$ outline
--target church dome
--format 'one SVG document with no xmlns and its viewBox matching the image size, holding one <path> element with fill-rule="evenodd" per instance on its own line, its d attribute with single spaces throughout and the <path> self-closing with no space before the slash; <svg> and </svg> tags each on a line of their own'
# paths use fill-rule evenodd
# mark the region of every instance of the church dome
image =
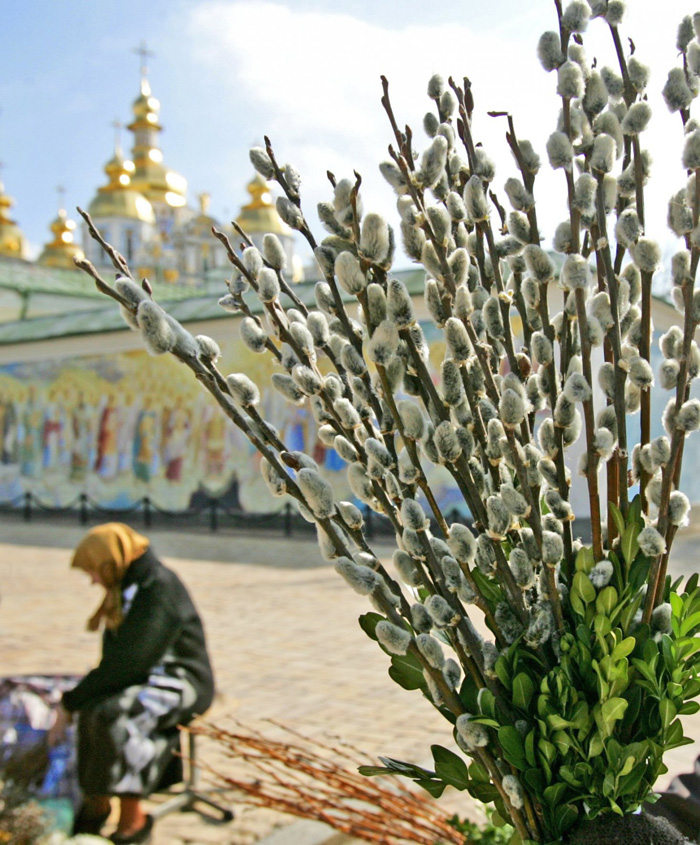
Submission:
<svg viewBox="0 0 700 845">
<path fill-rule="evenodd" d="M 38 260 L 39 264 L 51 267 L 58 267 L 66 269 L 75 269 L 73 258 L 82 258 L 84 254 L 80 248 L 74 241 L 74 235 L 76 228 L 76 223 L 68 218 L 65 209 L 60 209 L 57 216 L 51 224 L 50 228 L 53 234 L 53 240 L 46 244 Z"/>
<path fill-rule="evenodd" d="M 159 120 L 160 103 L 151 93 L 150 85 L 146 77 L 142 75 L 140 96 L 134 101 L 132 109 L 135 120 L 127 127 L 134 133 L 135 141 L 132 154 L 135 167 L 132 177 L 133 186 L 152 202 L 163 203 L 173 208 L 183 207 L 186 203 L 186 180 L 179 174 L 166 167 L 163 162 L 163 156 L 158 144 L 159 134 L 162 130 Z"/>
<path fill-rule="evenodd" d="M 98 193 L 87 208 L 89 213 L 94 219 L 112 217 L 136 220 L 151 224 L 155 222 L 154 210 L 150 202 L 138 191 L 131 186 L 131 175 L 135 169 L 133 163 L 124 159 L 118 149 L 114 157 L 107 163 L 104 169 L 109 179 L 108 184 L 98 189 Z"/>
<path fill-rule="evenodd" d="M 260 174 L 256 174 L 247 187 L 251 200 L 248 204 L 243 206 L 235 222 L 248 234 L 265 234 L 270 233 L 285 237 L 292 237 L 292 230 L 280 218 L 273 202 L 269 184 Z"/>
<path fill-rule="evenodd" d="M 23 258 L 25 254 L 26 244 L 24 236 L 18 225 L 9 217 L 9 211 L 14 202 L 10 196 L 5 193 L 4 186 L 0 180 L 0 256 L 18 258 Z"/>
</svg>

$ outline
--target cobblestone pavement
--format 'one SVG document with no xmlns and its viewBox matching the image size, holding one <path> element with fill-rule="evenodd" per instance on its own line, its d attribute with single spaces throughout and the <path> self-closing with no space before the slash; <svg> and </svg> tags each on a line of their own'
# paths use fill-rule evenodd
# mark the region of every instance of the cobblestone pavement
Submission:
<svg viewBox="0 0 700 845">
<path fill-rule="evenodd" d="M 356 617 L 370 609 L 365 599 L 352 592 L 321 558 L 313 541 L 238 533 L 196 534 L 149 531 L 154 549 L 186 582 L 204 619 L 218 683 L 218 694 L 210 716 L 224 725 L 228 713 L 245 725 L 258 726 L 261 719 L 274 718 L 309 736 L 339 735 L 367 753 L 368 760 L 379 754 L 426 763 L 431 743 L 452 744 L 449 726 L 418 693 L 402 691 L 387 678 L 387 657 L 359 630 Z M 98 659 L 98 638 L 84 630 L 86 620 L 100 599 L 100 591 L 89 586 L 85 577 L 68 569 L 71 550 L 83 534 L 81 526 L 29 524 L 4 516 L 0 525 L 0 674 L 37 673 L 83 673 Z M 235 803 L 235 821 L 219 826 L 195 813 L 173 814 L 158 822 L 153 845 L 208 845 L 245 845 L 259 841 L 275 827 L 289 822 L 291 818 Z M 688 529 L 675 540 L 674 570 L 687 575 L 697 567 L 698 529 Z M 662 789 L 674 774 L 688 770 L 699 751 L 697 743 L 668 754 L 669 772 L 659 784 Z M 201 758 L 220 770 L 235 772 L 237 765 L 212 744 L 202 744 Z M 700 715 L 687 720 L 687 734 L 700 741 Z M 461 796 L 453 796 L 449 806 L 468 813 L 470 808 Z"/>
</svg>

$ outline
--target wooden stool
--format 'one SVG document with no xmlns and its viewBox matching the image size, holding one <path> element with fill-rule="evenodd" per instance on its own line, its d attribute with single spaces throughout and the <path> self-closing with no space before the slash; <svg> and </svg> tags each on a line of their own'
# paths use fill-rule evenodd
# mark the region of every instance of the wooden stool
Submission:
<svg viewBox="0 0 700 845">
<path fill-rule="evenodd" d="M 174 789 L 159 793 L 171 797 L 148 811 L 155 820 L 174 812 L 193 810 L 200 812 L 195 805 L 204 804 L 218 812 L 222 823 L 229 822 L 235 817 L 233 811 L 216 801 L 212 796 L 219 795 L 226 790 L 214 788 L 199 789 L 200 770 L 196 762 L 196 734 L 186 730 L 187 738 L 187 751 L 183 748 L 183 756 L 187 762 L 187 774 L 183 782 L 183 786 L 177 785 Z M 185 742 L 181 732 L 183 747 Z"/>
</svg>

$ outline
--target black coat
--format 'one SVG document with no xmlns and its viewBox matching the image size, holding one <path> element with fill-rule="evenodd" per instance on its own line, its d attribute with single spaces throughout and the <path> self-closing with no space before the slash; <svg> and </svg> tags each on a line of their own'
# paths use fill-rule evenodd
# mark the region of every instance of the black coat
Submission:
<svg viewBox="0 0 700 845">
<path fill-rule="evenodd" d="M 214 691 L 213 675 L 207 651 L 202 623 L 188 591 L 177 575 L 161 563 L 149 547 L 142 556 L 131 563 L 121 583 L 122 593 L 136 584 L 136 592 L 120 626 L 114 630 L 106 630 L 103 636 L 103 651 L 100 663 L 83 678 L 74 689 L 63 695 L 62 703 L 68 711 L 77 711 L 133 685 L 145 684 L 153 668 L 165 665 L 166 674 L 175 669 L 184 674 L 197 691 L 197 698 L 192 708 L 192 714 L 203 714 L 212 702 Z"/>
</svg>

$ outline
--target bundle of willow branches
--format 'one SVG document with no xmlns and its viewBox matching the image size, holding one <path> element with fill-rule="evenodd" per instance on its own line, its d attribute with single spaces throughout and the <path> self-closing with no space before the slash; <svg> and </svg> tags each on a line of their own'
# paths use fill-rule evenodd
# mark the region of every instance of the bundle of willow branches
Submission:
<svg viewBox="0 0 700 845">
<path fill-rule="evenodd" d="M 321 552 L 356 591 L 368 595 L 376 611 L 363 618 L 363 628 L 391 656 L 393 680 L 425 694 L 452 725 L 458 751 L 435 749 L 435 772 L 395 761 L 380 770 L 409 776 L 437 795 L 449 783 L 498 808 L 522 841 L 549 842 L 602 813 L 630 814 L 651 796 L 665 750 L 686 743 L 678 716 L 696 711 L 700 664 L 694 635 L 700 627 L 700 593 L 695 576 L 682 589 L 665 575 L 674 535 L 687 520 L 689 501 L 678 488 L 685 438 L 700 426 L 700 401 L 689 397 L 700 363 L 694 336 L 700 317 L 700 294 L 694 287 L 700 251 L 700 127 L 688 110 L 700 87 L 700 15 L 682 20 L 677 41 L 682 64 L 671 71 L 662 93 L 670 109 L 679 113 L 686 140 L 682 159 L 689 180 L 670 200 L 668 222 L 680 241 L 672 263 L 673 299 L 680 321 L 661 337 L 660 383 L 672 394 L 663 413 L 664 434 L 651 438 L 652 279 L 662 252 L 645 231 L 645 191 L 651 160 L 641 141 L 652 115 L 645 95 L 649 70 L 622 46 L 619 29 L 624 11 L 622 0 L 572 0 L 564 10 L 556 0 L 557 29 L 543 34 L 537 49 L 542 64 L 555 78 L 561 116 L 545 147 L 550 165 L 560 172 L 567 216 L 554 233 L 552 252 L 543 245 L 534 194 L 541 158 L 506 113 L 506 140 L 516 167 L 503 186 L 512 210 L 507 213 L 496 193 L 496 166 L 476 140 L 471 83 L 432 77 L 427 90 L 434 107 L 422 121 L 429 140 L 419 156 L 411 128 L 400 129 L 384 78 L 382 102 L 395 137 L 380 171 L 396 191 L 403 251 L 425 269 L 424 305 L 445 349 L 438 377 L 431 371 L 424 331 L 407 287 L 392 274 L 395 232 L 379 214 L 362 212 L 361 178 L 330 180 L 333 196 L 316 209 L 328 236 L 317 242 L 301 203 L 299 173 L 278 161 L 270 142 L 250 152 L 257 171 L 279 185 L 278 212 L 313 248 L 322 277 L 315 287 L 315 307 L 303 302 L 285 275 L 286 255 L 277 237 L 267 234 L 260 250 L 238 229 L 236 244 L 217 230 L 235 271 L 219 304 L 237 315 L 242 342 L 276 362 L 270 385 L 292 405 L 307 404 L 318 423 L 319 438 L 345 461 L 353 501 L 338 501 L 323 471 L 309 455 L 289 449 L 259 410 L 261 390 L 245 373 L 221 374 L 216 365 L 220 349 L 210 337 L 194 337 L 153 301 L 147 280 L 137 284 L 125 261 L 83 217 L 114 262 L 118 279 L 110 286 L 87 261 L 78 262 L 115 301 L 152 354 L 171 353 L 185 363 L 262 456 L 261 471 L 273 495 L 292 497 L 305 519 L 316 524 Z M 470 525 L 448 522 L 428 481 L 433 465 L 446 470 L 472 518 Z M 375 553 L 365 534 L 362 505 L 388 518 L 397 538 L 391 573 Z M 582 44 L 591 17 L 613 39 L 619 70 L 588 62 Z M 586 478 L 592 542 L 579 539 L 569 489 L 575 471 Z"/>
<path fill-rule="evenodd" d="M 231 729 L 207 723 L 198 723 L 189 729 L 212 740 L 233 760 L 239 773 L 233 775 L 222 768 L 204 766 L 220 785 L 242 795 L 245 803 L 270 808 L 288 814 L 324 822 L 339 831 L 365 841 L 392 845 L 402 842 L 413 842 L 431 845 L 436 842 L 464 844 L 464 836 L 448 823 L 436 803 L 413 790 L 381 778 L 372 783 L 355 771 L 362 762 L 363 756 L 345 743 L 331 744 L 302 735 L 288 727 L 275 722 L 269 722 L 279 736 L 275 739 L 266 732 L 237 724 Z"/>
</svg>

